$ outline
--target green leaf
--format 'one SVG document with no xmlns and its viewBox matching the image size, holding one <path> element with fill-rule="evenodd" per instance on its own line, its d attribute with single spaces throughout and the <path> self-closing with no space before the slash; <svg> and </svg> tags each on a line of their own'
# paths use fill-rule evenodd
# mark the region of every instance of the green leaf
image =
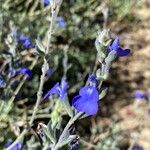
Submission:
<svg viewBox="0 0 150 150">
<path fill-rule="evenodd" d="M 68 99 L 67 97 L 63 102 L 63 104 L 68 114 L 72 119 L 73 116 L 73 111 Z"/>
<path fill-rule="evenodd" d="M 101 76 L 101 69 L 98 69 L 96 72 L 96 77 L 99 79 Z"/>
<path fill-rule="evenodd" d="M 37 51 L 40 53 L 45 54 L 45 48 L 40 39 L 39 38 L 35 40 L 37 47 L 38 47 Z"/>
<path fill-rule="evenodd" d="M 59 147 L 62 147 L 67 144 L 71 142 L 75 139 L 79 137 L 76 135 L 70 135 L 70 136 L 62 141 L 59 145 Z"/>
<path fill-rule="evenodd" d="M 102 90 L 99 96 L 99 100 L 105 97 L 107 93 L 108 89 L 109 88 L 106 88 Z"/>
<path fill-rule="evenodd" d="M 45 135 L 49 138 L 52 143 L 55 143 L 56 141 L 54 137 L 54 134 L 50 124 L 50 121 L 47 126 L 40 124 L 42 125 L 42 129 L 43 129 Z"/>
<path fill-rule="evenodd" d="M 105 60 L 106 64 L 110 65 L 112 61 L 116 58 L 117 54 L 115 50 L 114 50 L 110 52 L 109 53 Z"/>
</svg>

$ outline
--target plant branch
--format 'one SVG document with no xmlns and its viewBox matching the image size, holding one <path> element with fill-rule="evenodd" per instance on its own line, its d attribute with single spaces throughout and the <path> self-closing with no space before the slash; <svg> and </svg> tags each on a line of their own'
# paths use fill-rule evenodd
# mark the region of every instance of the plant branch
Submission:
<svg viewBox="0 0 150 150">
<path fill-rule="evenodd" d="M 42 97 L 43 87 L 45 79 L 45 75 L 47 70 L 47 65 L 46 56 L 48 55 L 49 51 L 49 49 L 51 42 L 52 33 L 54 25 L 55 17 L 57 17 L 58 12 L 61 4 L 62 2 L 61 0 L 60 2 L 58 1 L 59 2 L 57 7 L 57 5 L 52 6 L 52 12 L 51 10 L 52 16 L 51 14 L 51 19 L 48 35 L 48 41 L 47 46 L 45 52 L 43 67 L 42 74 L 40 79 L 40 83 L 39 88 L 37 94 L 37 98 L 36 103 L 34 108 L 33 113 L 29 122 L 29 128 L 29 130 L 33 122 L 36 115 L 36 113 L 38 109 L 38 107 L 40 103 Z M 18 142 L 22 140 L 23 137 L 27 134 L 28 130 L 28 129 L 24 129 L 22 133 L 18 137 L 6 150 L 11 150 Z"/>
<path fill-rule="evenodd" d="M 54 148 L 51 149 L 53 150 L 58 150 L 60 147 L 62 141 L 63 143 L 63 139 L 66 134 L 68 131 L 68 130 L 71 126 L 71 125 L 84 113 L 80 112 L 78 113 L 74 116 L 74 117 L 70 119 L 63 131 L 59 138 L 58 142 L 57 143 L 54 147 Z"/>
</svg>

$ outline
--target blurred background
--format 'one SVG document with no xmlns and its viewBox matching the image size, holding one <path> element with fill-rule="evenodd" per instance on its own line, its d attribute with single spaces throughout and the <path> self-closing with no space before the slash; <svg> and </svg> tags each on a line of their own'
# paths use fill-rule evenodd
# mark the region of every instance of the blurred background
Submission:
<svg viewBox="0 0 150 150">
<path fill-rule="evenodd" d="M 67 78 L 69 85 L 69 94 L 70 100 L 77 93 L 80 87 L 84 85 L 88 75 L 95 63 L 96 51 L 94 44 L 97 35 L 97 31 L 106 28 L 110 29 L 112 37 L 118 34 L 122 46 L 131 49 L 131 56 L 120 58 L 114 63 L 108 80 L 104 82 L 103 86 L 109 89 L 106 97 L 101 100 L 99 113 L 95 116 L 84 119 L 77 123 L 77 130 L 84 139 L 79 142 L 83 143 L 80 149 L 93 150 L 95 145 L 99 145 L 100 149 L 105 150 L 110 150 L 116 148 L 123 150 L 140 148 L 146 150 L 150 150 L 150 104 L 149 100 L 150 86 L 150 2 L 147 0 L 97 0 L 65 0 L 62 4 L 53 36 L 51 48 L 52 52 L 48 59 L 50 67 L 52 68 L 51 77 L 48 78 L 44 86 L 44 93 L 58 81 L 60 81 L 63 75 L 63 66 L 64 48 L 68 52 L 68 62 L 70 67 L 67 73 Z M 46 35 L 49 25 L 49 6 L 44 6 L 41 0 L 0 0 L 0 61 L 1 71 L 0 79 L 6 78 L 7 67 L 11 64 L 14 68 L 20 65 L 30 68 L 36 58 L 36 54 L 34 53 L 32 48 L 26 49 L 19 45 L 14 53 L 16 53 L 13 63 L 10 54 L 13 51 L 10 51 L 9 36 L 12 32 L 30 37 L 32 43 L 35 44 L 35 39 L 40 38 L 46 46 Z M 14 92 L 18 85 L 20 78 L 14 78 L 15 84 L 9 89 L 9 94 L 5 94 L 8 92 L 2 85 L 0 88 L 0 150 L 8 139 L 14 139 L 20 133 L 20 129 L 24 127 L 26 121 L 30 118 L 36 98 L 36 94 L 38 87 L 39 79 L 41 72 L 42 59 L 40 57 L 37 64 L 32 66 L 32 77 L 25 82 L 15 99 L 11 108 L 7 110 L 10 98 L 14 96 Z M 42 122 L 47 123 L 50 115 L 49 107 L 50 107 L 49 101 L 40 105 L 35 122 Z M 27 138 L 32 138 L 33 132 Z M 39 142 L 36 138 L 32 142 Z M 33 150 L 38 148 L 32 147 Z"/>
</svg>

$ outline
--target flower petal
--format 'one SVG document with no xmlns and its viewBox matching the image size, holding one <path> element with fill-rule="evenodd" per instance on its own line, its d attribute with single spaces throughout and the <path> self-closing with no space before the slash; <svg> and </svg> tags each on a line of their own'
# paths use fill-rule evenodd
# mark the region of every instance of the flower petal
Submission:
<svg viewBox="0 0 150 150">
<path fill-rule="evenodd" d="M 125 49 L 125 50 L 120 47 L 119 47 L 117 51 L 117 56 L 121 57 L 129 55 L 130 51 L 130 49 Z"/>
<path fill-rule="evenodd" d="M 43 99 L 47 99 L 50 95 L 55 94 L 61 95 L 60 94 L 60 88 L 59 83 L 56 83 L 53 88 L 48 91 L 45 95 Z"/>
<path fill-rule="evenodd" d="M 84 108 L 82 108 L 87 115 L 93 115 L 97 113 L 98 111 L 98 102 L 95 102 L 91 101 L 93 102 L 88 101 L 83 107 Z"/>
<path fill-rule="evenodd" d="M 93 99 L 93 101 L 98 101 L 98 92 L 96 88 L 97 87 L 89 86 L 85 86 L 87 87 L 83 87 L 79 92 L 79 95 L 82 96 L 84 96 L 88 99 Z"/>
<path fill-rule="evenodd" d="M 72 105 L 74 105 L 79 98 L 82 98 L 80 97 L 82 96 L 78 95 L 74 97 L 72 101 Z"/>
<path fill-rule="evenodd" d="M 29 37 L 28 37 L 24 35 L 20 35 L 18 39 L 20 41 L 24 41 L 29 40 Z"/>
<path fill-rule="evenodd" d="M 76 96 L 73 100 L 73 105 L 77 110 L 77 111 L 86 113 L 88 115 L 93 115 L 97 113 L 98 109 L 98 102 L 96 102 L 92 100 L 88 99 L 85 97 L 84 96 L 82 97 L 78 95 L 79 96 Z"/>
<path fill-rule="evenodd" d="M 118 36 L 116 36 L 115 39 L 111 45 L 110 47 L 109 45 L 110 51 L 115 50 L 116 52 L 118 48 L 120 43 L 119 40 Z"/>
<path fill-rule="evenodd" d="M 22 46 L 24 49 L 33 48 L 35 47 L 31 42 L 30 40 L 25 40 Z"/>
</svg>

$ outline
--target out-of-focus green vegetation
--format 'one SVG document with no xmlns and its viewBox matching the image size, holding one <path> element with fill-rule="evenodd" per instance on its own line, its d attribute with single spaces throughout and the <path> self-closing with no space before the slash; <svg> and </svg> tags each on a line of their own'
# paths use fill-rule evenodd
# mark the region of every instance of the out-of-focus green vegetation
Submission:
<svg viewBox="0 0 150 150">
<path fill-rule="evenodd" d="M 103 1 L 87 0 L 89 1 L 83 0 L 68 0 L 63 2 L 59 15 L 63 17 L 66 22 L 66 26 L 65 29 L 62 29 L 57 26 L 56 28 L 57 32 L 56 32 L 52 42 L 55 55 L 58 51 L 60 53 L 65 45 L 69 45 L 69 51 L 70 59 L 74 59 L 78 61 L 80 67 L 82 71 L 94 61 L 95 57 L 94 52 L 95 54 L 94 41 L 96 36 L 96 32 L 101 29 L 107 24 L 109 28 L 110 22 L 116 22 L 121 20 L 125 20 L 129 16 L 131 16 L 131 10 L 137 5 L 141 2 L 145 2 L 142 0 L 139 1 L 135 0 L 132 1 L 128 0 L 119 0 Z M 45 39 L 49 24 L 49 7 L 44 7 L 40 0 L 35 1 L 25 0 L 7 0 L 3 2 L 1 8 L 1 28 L 0 32 L 1 38 L 1 46 L 0 44 L 1 49 L 7 49 L 4 41 L 10 31 L 10 24 L 14 24 L 17 28 L 18 34 L 25 34 L 32 38 L 33 43 L 37 37 L 39 37 L 44 40 Z"/>
<path fill-rule="evenodd" d="M 96 32 L 106 26 L 110 27 L 109 26 L 112 22 L 123 21 L 133 16 L 131 14 L 131 10 L 137 5 L 142 4 L 145 0 L 104 0 L 100 1 L 92 0 L 64 0 L 59 16 L 63 17 L 66 23 L 66 27 L 63 29 L 56 26 L 56 31 L 52 40 L 52 46 L 53 52 L 49 58 L 49 62 L 50 66 L 54 69 L 56 68 L 56 72 L 52 77 L 53 82 L 56 80 L 60 80 L 62 76 L 62 63 L 63 49 L 68 46 L 69 63 L 71 63 L 70 72 L 68 69 L 68 78 L 71 88 L 74 83 L 82 81 L 81 78 L 85 77 L 94 63 L 96 52 L 94 45 L 94 41 L 96 36 Z M 43 40 L 43 43 L 46 43 L 45 39 L 46 35 L 49 25 L 49 7 L 44 7 L 40 0 L 2 0 L 0 3 L 0 51 L 2 54 L 3 50 L 7 51 L 8 47 L 5 43 L 5 39 L 10 32 L 10 28 L 12 25 L 16 27 L 19 34 L 27 35 L 31 38 L 34 44 L 36 38 L 39 37 Z M 3 105 L 8 106 L 9 102 L 0 101 L 0 112 L 2 112 L 1 117 L 2 117 L 0 125 L 0 133 L 6 133 L 0 139 L 0 143 L 4 144 L 5 140 L 5 137 L 13 137 L 11 130 L 11 124 L 14 124 L 15 120 L 20 119 L 19 116 L 25 115 L 24 116 L 26 119 L 26 113 L 23 109 L 19 109 L 18 105 L 13 104 L 13 110 L 7 110 L 11 107 L 3 107 Z M 38 86 L 38 81 L 40 73 L 39 68 L 41 68 L 41 64 L 40 59 L 37 65 L 33 70 L 34 76 L 31 82 L 25 84 L 25 87 L 22 92 L 20 92 L 21 97 L 31 97 L 32 100 L 24 99 L 28 106 L 28 100 L 31 104 L 34 100 Z M 0 59 L 0 62 L 3 63 L 3 58 L 1 54 Z M 74 91 L 72 88 L 69 93 L 73 93 Z M 19 107 L 23 107 L 20 103 Z M 20 131 L 16 131 L 16 135 Z M 47 85 L 44 87 L 47 88 Z"/>
</svg>

